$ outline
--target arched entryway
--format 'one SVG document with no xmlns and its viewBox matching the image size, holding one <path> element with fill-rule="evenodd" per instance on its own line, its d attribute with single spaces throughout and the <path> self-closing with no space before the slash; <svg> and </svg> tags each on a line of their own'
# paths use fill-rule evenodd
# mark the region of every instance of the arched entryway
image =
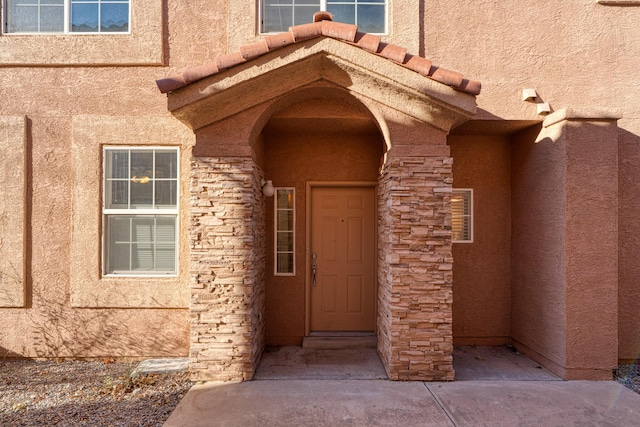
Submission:
<svg viewBox="0 0 640 427">
<path fill-rule="evenodd" d="M 325 88 L 298 92 L 279 101 L 285 106 L 271 116 L 258 137 L 264 156 L 264 173 L 277 189 L 274 199 L 266 201 L 266 345 L 300 345 L 304 337 L 314 332 L 375 332 L 377 281 L 376 277 L 377 217 L 376 187 L 385 150 L 384 138 L 368 110 L 356 99 L 343 90 Z M 317 272 L 313 278 L 313 263 Z"/>
<path fill-rule="evenodd" d="M 446 137 L 451 128 L 468 119 L 475 112 L 475 100 L 457 74 L 436 74 L 457 88 L 430 79 L 416 70 L 426 63 L 414 58 L 403 67 L 401 57 L 377 55 L 364 48 L 322 36 L 300 41 L 206 78 L 199 77 L 207 67 L 194 69 L 186 77 L 202 79 L 192 83 L 170 80 L 169 106 L 173 114 L 191 127 L 196 135 L 189 182 L 191 202 L 189 235 L 191 279 L 191 344 L 190 369 L 196 380 L 251 380 L 267 342 L 296 343 L 313 329 L 308 301 L 313 249 L 309 244 L 309 194 L 315 189 L 370 189 L 365 210 L 376 209 L 372 217 L 361 222 L 373 223 L 374 238 L 358 245 L 374 249 L 375 289 L 367 304 L 373 303 L 377 351 L 390 380 L 453 380 L 451 212 L 452 162 Z M 278 259 L 275 202 L 262 192 L 266 180 L 285 190 L 292 187 L 294 204 L 281 206 L 285 218 L 292 206 L 296 210 L 294 261 L 282 250 L 284 264 L 293 263 L 294 276 L 273 275 Z M 356 200 L 361 196 L 329 194 L 332 199 Z M 357 291 L 359 278 L 347 285 Z M 345 234 L 337 227 L 326 233 Z"/>
</svg>

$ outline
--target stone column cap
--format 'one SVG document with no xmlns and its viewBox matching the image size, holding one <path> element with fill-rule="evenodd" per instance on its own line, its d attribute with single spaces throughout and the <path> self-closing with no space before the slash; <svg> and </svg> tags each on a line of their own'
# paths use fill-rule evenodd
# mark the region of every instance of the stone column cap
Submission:
<svg viewBox="0 0 640 427">
<path fill-rule="evenodd" d="M 614 108 L 592 107 L 584 107 L 580 108 L 563 108 L 547 116 L 543 122 L 543 126 L 546 128 L 565 120 L 582 120 L 615 121 L 621 119 L 623 116 L 621 109 Z"/>
</svg>

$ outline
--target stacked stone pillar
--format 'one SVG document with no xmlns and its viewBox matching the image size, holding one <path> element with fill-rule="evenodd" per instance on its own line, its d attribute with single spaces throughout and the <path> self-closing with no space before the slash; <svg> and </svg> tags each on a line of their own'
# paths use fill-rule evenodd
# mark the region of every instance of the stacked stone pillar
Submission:
<svg viewBox="0 0 640 427">
<path fill-rule="evenodd" d="M 378 268 L 379 288 L 378 311 L 378 344 L 380 353 L 390 379 L 395 380 L 421 380 L 434 381 L 453 380 L 454 374 L 452 363 L 453 340 L 452 329 L 452 266 L 451 223 L 452 159 L 447 156 L 421 157 L 395 157 L 388 161 L 379 180 L 379 246 Z"/>
<path fill-rule="evenodd" d="M 250 157 L 197 157 L 192 161 L 191 168 L 190 225 L 189 229 L 191 257 L 190 264 L 190 285 L 191 291 L 190 314 L 191 331 L 190 338 L 190 369 L 193 380 L 205 380 L 238 381 L 251 379 L 264 347 L 265 333 L 264 312 L 265 294 L 264 285 L 265 263 L 265 205 L 260 183 L 262 173 Z"/>
</svg>

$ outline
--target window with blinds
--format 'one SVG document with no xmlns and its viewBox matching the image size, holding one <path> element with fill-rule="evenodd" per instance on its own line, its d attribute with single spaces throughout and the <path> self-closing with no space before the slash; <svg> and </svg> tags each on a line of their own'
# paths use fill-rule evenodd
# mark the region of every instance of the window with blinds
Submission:
<svg viewBox="0 0 640 427">
<path fill-rule="evenodd" d="M 473 189 L 454 189 L 451 197 L 452 219 L 452 242 L 464 242 L 469 243 L 473 241 Z"/>
<path fill-rule="evenodd" d="M 120 147 L 104 147 L 103 222 L 103 231 L 104 275 L 143 275 L 176 274 L 177 270 L 178 195 L 179 157 L 177 148 L 156 147 L 152 148 Z"/>
</svg>

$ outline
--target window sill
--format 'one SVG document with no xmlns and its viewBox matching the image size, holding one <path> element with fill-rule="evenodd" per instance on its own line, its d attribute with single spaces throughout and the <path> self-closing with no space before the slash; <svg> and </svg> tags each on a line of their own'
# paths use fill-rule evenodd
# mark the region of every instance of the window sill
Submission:
<svg viewBox="0 0 640 427">
<path fill-rule="evenodd" d="M 640 6 L 640 0 L 597 0 L 598 4 L 614 6 Z"/>
</svg>

